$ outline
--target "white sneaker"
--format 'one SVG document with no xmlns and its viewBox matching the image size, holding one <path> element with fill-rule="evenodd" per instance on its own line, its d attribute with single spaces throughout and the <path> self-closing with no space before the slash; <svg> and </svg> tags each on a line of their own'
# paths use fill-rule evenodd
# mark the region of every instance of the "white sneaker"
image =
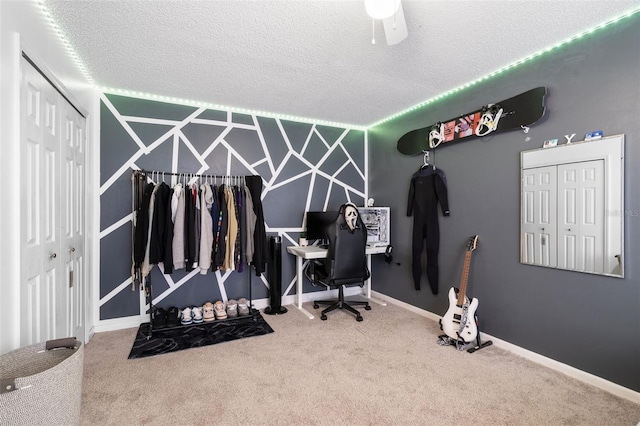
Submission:
<svg viewBox="0 0 640 426">
<path fill-rule="evenodd" d="M 192 310 L 192 314 L 193 322 L 195 323 L 199 323 L 203 322 L 203 317 L 202 308 L 200 307 L 193 307 Z"/>
<path fill-rule="evenodd" d="M 226 319 L 227 315 L 224 304 L 222 301 L 216 301 L 214 305 L 214 310 L 216 319 Z"/>
<path fill-rule="evenodd" d="M 234 299 L 230 299 L 227 303 L 227 314 L 229 318 L 237 317 L 238 315 L 238 305 L 236 301 Z"/>
<path fill-rule="evenodd" d="M 187 307 L 188 308 L 184 308 L 181 312 L 181 324 L 186 325 L 191 324 L 193 319 L 192 315 L 192 311 L 191 308 Z"/>
<path fill-rule="evenodd" d="M 245 298 L 242 298 L 238 300 L 238 313 L 240 316 L 244 316 L 249 315 L 249 309 L 247 301 Z"/>
<path fill-rule="evenodd" d="M 202 306 L 203 312 L 203 318 L 205 322 L 207 322 L 215 320 L 214 310 L 214 306 L 211 302 L 207 302 Z"/>
</svg>

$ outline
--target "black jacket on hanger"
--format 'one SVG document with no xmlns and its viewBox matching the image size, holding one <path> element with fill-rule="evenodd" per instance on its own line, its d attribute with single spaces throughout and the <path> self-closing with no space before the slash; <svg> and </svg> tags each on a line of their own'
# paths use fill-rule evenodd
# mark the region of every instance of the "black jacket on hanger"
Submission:
<svg viewBox="0 0 640 426">
<path fill-rule="evenodd" d="M 149 264 L 157 264 L 164 261 L 166 223 L 167 205 L 170 201 L 170 188 L 166 183 L 161 182 L 155 191 L 155 195 L 153 216 L 149 252 Z"/>
<path fill-rule="evenodd" d="M 143 188 L 142 199 L 136 211 L 136 217 L 134 239 L 134 266 L 137 270 L 140 268 L 144 260 L 148 238 L 149 220 L 149 207 L 151 198 L 155 185 L 152 183 L 148 183 L 138 182 L 139 185 L 144 185 Z"/>
<path fill-rule="evenodd" d="M 261 199 L 262 185 L 262 179 L 260 176 L 252 175 L 250 176 L 245 176 L 246 185 L 252 197 L 254 213 L 256 214 L 256 223 L 254 233 L 254 254 L 252 263 L 256 271 L 256 275 L 259 276 L 265 271 L 268 258 L 268 249 L 263 210 Z"/>
<path fill-rule="evenodd" d="M 185 204 L 184 227 L 184 254 L 186 271 L 189 272 L 194 269 L 193 265 L 195 261 L 195 206 L 193 197 L 193 193 L 190 186 L 186 184 L 185 189 Z"/>
<path fill-rule="evenodd" d="M 165 206 L 165 225 L 162 245 L 164 246 L 162 261 L 164 266 L 164 274 L 172 274 L 174 269 L 173 252 L 173 230 L 174 226 L 172 218 L 172 213 L 171 202 L 173 194 L 173 189 L 170 187 L 167 197 L 168 200 Z"/>
<path fill-rule="evenodd" d="M 219 186 L 217 195 L 213 194 L 217 197 L 219 208 L 216 232 L 214 238 L 216 244 L 215 249 L 215 255 L 213 259 L 215 270 L 224 265 L 224 263 L 226 252 L 226 237 L 228 229 L 228 213 L 229 215 L 225 194 L 225 189 L 226 185 L 224 184 Z"/>
</svg>

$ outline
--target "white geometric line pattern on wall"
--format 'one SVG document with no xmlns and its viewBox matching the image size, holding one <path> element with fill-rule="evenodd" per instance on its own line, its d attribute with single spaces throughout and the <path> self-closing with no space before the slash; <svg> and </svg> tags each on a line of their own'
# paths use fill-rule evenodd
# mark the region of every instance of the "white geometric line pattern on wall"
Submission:
<svg viewBox="0 0 640 426">
<path fill-rule="evenodd" d="M 343 202 L 350 201 L 361 205 L 366 198 L 366 133 L 361 130 L 328 127 L 273 118 L 132 98 L 109 94 L 101 94 L 101 173 L 105 178 L 100 187 L 101 206 L 101 275 L 100 294 L 101 320 L 142 314 L 149 307 L 143 303 L 143 294 L 135 295 L 131 291 L 130 264 L 130 249 L 131 209 L 131 171 L 140 169 L 192 174 L 235 175 L 261 175 L 263 180 L 262 200 L 267 234 L 280 234 L 284 245 L 296 244 L 303 227 L 304 211 L 336 208 Z M 189 273 L 180 271 L 170 275 L 163 274 L 161 264 L 152 271 L 154 304 L 169 304 L 175 306 L 201 303 L 193 297 L 224 300 L 245 295 L 247 272 L 217 271 L 202 276 L 197 268 Z M 295 294 L 295 274 L 292 260 L 283 255 L 283 283 L 287 283 L 284 295 Z M 263 273 L 255 282 L 254 298 L 267 298 L 270 285 Z M 176 183 L 177 176 L 167 176 L 166 183 Z M 117 263 L 117 267 L 106 267 L 106 262 Z M 153 176 L 155 180 L 162 180 L 162 176 Z"/>
</svg>

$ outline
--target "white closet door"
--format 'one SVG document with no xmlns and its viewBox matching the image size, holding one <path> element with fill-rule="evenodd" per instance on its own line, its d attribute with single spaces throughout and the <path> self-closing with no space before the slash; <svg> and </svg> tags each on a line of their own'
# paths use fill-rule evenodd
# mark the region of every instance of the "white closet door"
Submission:
<svg viewBox="0 0 640 426">
<path fill-rule="evenodd" d="M 86 126 L 85 120 L 67 101 L 61 103 L 63 113 L 62 118 L 63 123 L 62 152 L 63 165 L 62 170 L 62 200 L 61 209 L 62 243 L 61 251 L 64 257 L 65 275 L 68 285 L 67 297 L 69 306 L 68 314 L 66 320 L 68 327 L 67 334 L 71 336 L 84 336 L 84 236 L 84 184 L 85 180 L 84 171 L 85 131 Z"/>
<path fill-rule="evenodd" d="M 21 109 L 21 177 L 13 184 L 21 185 L 21 306 L 20 317 L 15 320 L 20 322 L 21 346 L 56 338 L 76 336 L 82 339 L 84 335 L 84 283 L 82 279 L 82 262 L 84 247 L 77 241 L 84 238 L 84 223 L 82 209 L 84 205 L 82 152 L 78 148 L 77 136 L 80 128 L 82 144 L 85 138 L 85 120 L 30 63 L 22 58 Z M 70 281 L 72 269 L 74 281 Z"/>
<path fill-rule="evenodd" d="M 524 243 L 522 249 L 522 262 L 527 263 L 553 267 L 557 265 L 556 245 L 557 231 L 556 205 L 557 183 L 557 170 L 555 166 L 550 166 L 523 170 L 522 209 L 522 229 Z"/>
<path fill-rule="evenodd" d="M 604 160 L 599 160 L 558 165 L 558 247 L 559 267 L 589 272 L 604 273 Z"/>
</svg>

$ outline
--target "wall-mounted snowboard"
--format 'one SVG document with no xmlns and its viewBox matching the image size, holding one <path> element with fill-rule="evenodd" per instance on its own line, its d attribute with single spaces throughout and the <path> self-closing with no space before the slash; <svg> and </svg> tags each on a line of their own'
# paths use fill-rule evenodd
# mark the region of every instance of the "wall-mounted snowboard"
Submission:
<svg viewBox="0 0 640 426">
<path fill-rule="evenodd" d="M 544 99 L 547 93 L 546 87 L 538 87 L 513 97 L 481 108 L 455 118 L 426 127 L 414 130 L 405 134 L 398 140 L 397 149 L 400 153 L 407 155 L 415 155 L 444 144 L 459 141 L 465 139 L 469 140 L 505 130 L 519 129 L 523 126 L 529 126 L 539 120 L 545 113 Z"/>
</svg>

